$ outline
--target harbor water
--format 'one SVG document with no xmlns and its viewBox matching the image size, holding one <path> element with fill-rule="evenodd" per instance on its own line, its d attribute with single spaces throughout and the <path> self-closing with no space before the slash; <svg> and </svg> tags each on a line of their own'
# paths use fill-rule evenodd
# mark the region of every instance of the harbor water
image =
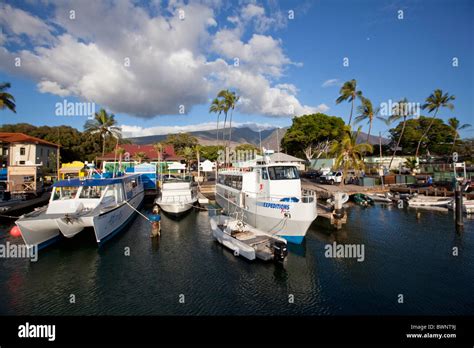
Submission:
<svg viewBox="0 0 474 348">
<path fill-rule="evenodd" d="M 92 231 L 84 231 L 75 238 L 62 241 L 41 251 L 37 263 L 24 259 L 0 259 L 0 314 L 5 315 L 367 315 L 474 315 L 474 220 L 466 219 L 463 233 L 455 233 L 453 213 L 377 205 L 369 208 L 354 206 L 349 209 L 347 223 L 337 232 L 318 218 L 311 227 L 302 245 L 290 245 L 288 258 L 283 265 L 260 262 L 248 262 L 212 240 L 208 212 L 193 211 L 178 221 L 163 215 L 161 238 L 150 238 L 151 229 L 148 221 L 138 216 L 125 231 L 98 249 Z M 364 245 L 364 260 L 360 262 L 355 258 L 326 258 L 326 245 L 334 243 Z M 0 243 L 22 243 L 21 238 L 12 238 L 8 232 L 13 223 L 5 220 L 1 226 Z M 141 209 L 145 214 L 151 211 L 150 205 Z"/>
</svg>

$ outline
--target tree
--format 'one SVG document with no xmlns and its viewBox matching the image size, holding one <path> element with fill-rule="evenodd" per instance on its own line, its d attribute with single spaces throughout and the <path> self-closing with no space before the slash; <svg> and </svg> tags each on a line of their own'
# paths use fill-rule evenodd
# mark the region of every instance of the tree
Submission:
<svg viewBox="0 0 474 348">
<path fill-rule="evenodd" d="M 106 141 L 108 137 L 112 136 L 118 139 L 121 139 L 121 128 L 116 126 L 117 122 L 116 122 L 114 114 L 108 114 L 105 109 L 101 109 L 98 113 L 95 113 L 93 120 L 88 120 L 84 127 L 86 132 L 92 134 L 98 134 L 102 139 L 102 158 L 105 154 Z"/>
<path fill-rule="evenodd" d="M 227 119 L 227 114 L 229 110 L 231 111 L 230 120 L 229 133 L 229 137 L 227 145 L 227 147 L 229 147 L 231 139 L 232 131 L 232 121 L 233 111 L 235 108 L 237 103 L 240 98 L 241 97 L 237 96 L 235 92 L 227 90 L 221 90 L 218 94 L 218 98 L 221 98 L 223 101 L 223 110 L 225 114 L 225 118 Z M 225 127 L 225 121 L 224 123 L 224 129 Z"/>
<path fill-rule="evenodd" d="M 425 149 L 429 146 L 432 153 L 440 155 L 449 153 L 453 139 L 453 133 L 451 128 L 440 119 L 435 119 L 429 131 L 424 138 L 420 150 Z M 413 118 L 406 121 L 403 136 L 400 141 L 401 153 L 405 155 L 409 155 L 413 156 L 416 150 L 418 141 L 423 133 L 431 123 L 432 119 L 421 115 L 419 118 Z M 403 122 L 400 122 L 396 127 L 389 130 L 392 141 L 399 139 L 403 128 Z"/>
<path fill-rule="evenodd" d="M 358 111 L 360 115 L 355 118 L 356 123 L 359 123 L 367 120 L 368 125 L 369 123 L 369 128 L 367 136 L 367 142 L 369 142 L 372 126 L 374 120 L 380 110 L 380 108 L 378 108 L 374 109 L 371 101 L 367 98 L 362 98 L 362 103 L 363 104 L 358 107 Z"/>
<path fill-rule="evenodd" d="M 11 94 L 6 92 L 7 89 L 11 88 L 11 84 L 9 83 L 1 83 L 0 86 L 0 110 L 2 110 L 6 108 L 16 113 L 16 109 L 15 98 Z"/>
<path fill-rule="evenodd" d="M 201 146 L 199 150 L 200 154 L 200 157 L 204 158 L 210 161 L 215 161 L 218 159 L 219 155 L 219 151 L 223 151 L 224 147 L 220 145 L 211 145 L 207 146 Z"/>
<path fill-rule="evenodd" d="M 221 98 L 214 98 L 209 109 L 209 113 L 217 113 L 217 123 L 216 127 L 217 131 L 216 132 L 216 141 L 218 145 L 219 137 L 219 118 L 221 114 L 224 110 L 224 100 Z"/>
<path fill-rule="evenodd" d="M 343 176 L 341 184 L 344 185 L 344 180 L 346 177 L 349 169 L 353 169 L 359 171 L 364 169 L 365 165 L 363 159 L 363 154 L 369 152 L 370 154 L 373 150 L 371 145 L 367 143 L 361 143 L 357 144 L 357 139 L 360 133 L 361 127 L 358 128 L 357 132 L 352 132 L 350 126 L 346 126 L 343 135 L 342 140 L 335 142 L 334 143 L 331 149 L 331 153 L 335 156 L 335 167 L 339 169 L 342 168 L 343 172 Z"/>
<path fill-rule="evenodd" d="M 432 116 L 431 121 L 428 126 L 419 139 L 415 155 L 415 157 L 418 157 L 419 152 L 421 144 L 424 139 L 429 132 L 435 120 L 439 110 L 442 107 L 446 107 L 450 110 L 454 110 L 454 105 L 449 102 L 455 100 L 455 96 L 451 96 L 447 93 L 443 93 L 441 89 L 436 89 L 430 96 L 426 98 L 425 103 L 422 107 L 422 109 L 427 109 L 429 113 L 434 111 L 434 115 Z"/>
<path fill-rule="evenodd" d="M 188 147 L 193 148 L 198 142 L 198 140 L 193 136 L 187 133 L 181 133 L 177 134 L 172 134 L 168 135 L 164 143 L 172 145 L 174 149 L 177 154 L 184 157 L 183 154 L 184 149 Z"/>
<path fill-rule="evenodd" d="M 390 169 L 395 156 L 398 149 L 405 130 L 407 118 L 413 115 L 414 111 L 411 106 L 406 97 L 394 105 L 392 109 L 392 115 L 389 117 L 390 123 L 396 122 L 403 118 L 402 124 L 402 128 L 400 133 L 389 164 L 389 169 Z"/>
<path fill-rule="evenodd" d="M 136 152 L 134 156 L 134 160 L 138 162 L 138 163 L 142 163 L 143 161 L 147 159 L 147 156 L 145 152 Z"/>
<path fill-rule="evenodd" d="M 158 142 L 152 145 L 154 149 L 157 153 L 157 158 L 161 163 L 162 159 L 163 145 L 161 142 Z"/>
<path fill-rule="evenodd" d="M 185 147 L 181 152 L 181 156 L 184 157 L 185 160 L 188 166 L 189 166 L 190 162 L 196 158 L 195 156 L 196 154 L 194 150 L 194 148 L 195 146 L 191 147 Z"/>
<path fill-rule="evenodd" d="M 354 102 L 356 98 L 362 98 L 362 92 L 358 90 L 357 89 L 357 83 L 355 79 L 352 79 L 352 80 L 345 82 L 339 91 L 340 95 L 336 100 L 336 104 L 338 104 L 344 101 L 352 102 L 351 103 L 351 110 L 348 124 L 351 125 L 353 110 L 354 106 Z"/>
<path fill-rule="evenodd" d="M 411 174 L 415 174 L 415 172 L 419 167 L 418 158 L 416 157 L 406 158 L 404 165 L 409 169 Z"/>
<path fill-rule="evenodd" d="M 468 128 L 472 126 L 470 124 L 466 124 L 460 125 L 460 121 L 456 118 L 454 117 L 448 119 L 448 124 L 451 129 L 452 129 L 453 135 L 453 144 L 451 150 L 451 152 L 453 152 L 455 145 L 456 140 L 459 136 L 459 131 Z"/>
<path fill-rule="evenodd" d="M 281 141 L 283 149 L 289 154 L 298 157 L 304 157 L 304 150 L 310 146 L 315 147 L 318 143 L 326 141 L 337 140 L 342 137 L 345 125 L 343 120 L 341 118 L 333 116 L 329 116 L 321 113 L 293 117 L 292 124 L 286 132 Z"/>
<path fill-rule="evenodd" d="M 121 171 L 122 169 L 122 162 L 123 156 L 125 152 L 125 149 L 123 147 L 119 147 L 116 149 L 116 153 L 119 157 L 119 169 L 117 170 Z"/>
</svg>

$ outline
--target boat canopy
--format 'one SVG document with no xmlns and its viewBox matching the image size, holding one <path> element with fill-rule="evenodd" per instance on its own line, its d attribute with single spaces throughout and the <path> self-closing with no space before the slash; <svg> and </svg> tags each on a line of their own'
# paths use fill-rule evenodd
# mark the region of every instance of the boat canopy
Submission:
<svg viewBox="0 0 474 348">
<path fill-rule="evenodd" d="M 123 176 L 115 178 L 102 178 L 80 179 L 77 178 L 68 180 L 62 180 L 57 182 L 52 186 L 57 187 L 68 187 L 91 186 L 102 186 L 111 185 L 123 182 L 124 179 L 136 177 L 140 175 L 131 175 L 127 176 Z"/>
</svg>

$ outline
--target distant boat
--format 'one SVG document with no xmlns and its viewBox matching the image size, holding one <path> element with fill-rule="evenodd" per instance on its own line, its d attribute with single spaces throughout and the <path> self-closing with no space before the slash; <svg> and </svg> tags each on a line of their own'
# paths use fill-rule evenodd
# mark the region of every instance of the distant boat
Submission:
<svg viewBox="0 0 474 348">
<path fill-rule="evenodd" d="M 463 209 L 462 209 L 465 214 L 474 214 L 474 200 L 463 200 L 463 204 L 462 205 Z M 454 209 L 455 205 L 455 201 L 453 200 L 448 204 L 448 208 L 450 209 Z"/>
<path fill-rule="evenodd" d="M 29 247 L 37 246 L 41 248 L 47 246 L 61 237 L 72 238 L 87 227 L 92 227 L 97 241 L 100 245 L 114 235 L 124 229 L 134 216 L 144 199 L 144 192 L 143 183 L 140 175 L 127 175 L 122 177 L 112 178 L 94 178 L 63 180 L 54 184 L 50 200 L 48 205 L 20 217 L 15 223 L 20 229 L 25 244 Z"/>
<path fill-rule="evenodd" d="M 376 203 L 392 203 L 393 199 L 393 195 L 390 193 L 388 192 L 384 194 L 380 193 L 368 194 L 366 194 L 366 196 L 373 200 Z"/>
<path fill-rule="evenodd" d="M 191 180 L 177 176 L 167 175 L 164 179 L 161 186 L 160 192 L 154 203 L 160 207 L 164 211 L 169 214 L 177 216 L 181 215 L 187 212 L 195 205 L 198 200 L 197 191 Z"/>
<path fill-rule="evenodd" d="M 362 206 L 367 206 L 372 205 L 374 204 L 374 200 L 370 197 L 367 195 L 361 193 L 357 193 L 352 196 L 352 197 L 355 203 Z"/>
<path fill-rule="evenodd" d="M 450 202 L 451 204 L 452 198 L 447 197 L 425 196 L 422 195 L 418 195 L 408 200 L 408 205 L 412 207 L 447 207 Z"/>
<path fill-rule="evenodd" d="M 214 237 L 217 241 L 228 248 L 233 251 L 235 256 L 241 256 L 249 260 L 260 259 L 266 261 L 272 260 L 279 261 L 284 261 L 287 255 L 287 241 L 284 239 L 273 234 L 262 231 L 251 226 L 239 220 L 223 215 L 218 215 L 210 218 L 211 229 Z"/>
</svg>

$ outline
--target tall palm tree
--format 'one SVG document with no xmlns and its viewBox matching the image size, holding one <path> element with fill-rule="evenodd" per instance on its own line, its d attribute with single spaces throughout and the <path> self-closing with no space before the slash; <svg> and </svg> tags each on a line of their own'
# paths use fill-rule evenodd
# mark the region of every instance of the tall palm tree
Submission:
<svg viewBox="0 0 474 348">
<path fill-rule="evenodd" d="M 219 139 L 219 118 L 221 114 L 224 110 L 224 99 L 214 98 L 209 109 L 210 114 L 211 113 L 217 113 L 216 140 L 217 144 L 215 145 L 218 145 Z"/>
<path fill-rule="evenodd" d="M 348 124 L 351 125 L 354 105 L 354 102 L 356 98 L 362 98 L 362 91 L 358 90 L 357 89 L 357 83 L 355 79 L 351 79 L 353 80 L 347 81 L 345 82 L 339 91 L 340 95 L 336 100 L 336 104 L 340 104 L 341 102 L 346 101 L 351 102 L 351 110 Z"/>
<path fill-rule="evenodd" d="M 86 132 L 93 134 L 99 134 L 102 139 L 102 158 L 105 153 L 105 146 L 107 137 L 112 136 L 116 137 L 117 139 L 121 139 L 121 128 L 116 126 L 117 122 L 114 114 L 108 114 L 105 109 L 101 109 L 100 111 L 95 113 L 93 120 L 88 120 L 84 127 Z"/>
<path fill-rule="evenodd" d="M 440 108 L 442 107 L 446 107 L 450 110 L 454 110 L 454 105 L 449 102 L 455 100 L 455 96 L 445 93 L 440 89 L 436 89 L 430 96 L 426 98 L 425 103 L 422 107 L 422 109 L 427 109 L 429 113 L 434 111 L 434 115 L 432 116 L 431 121 L 429 125 L 420 138 L 417 147 L 415 157 L 418 157 L 420 147 L 421 143 L 428 133 L 432 126 Z"/>
<path fill-rule="evenodd" d="M 451 152 L 453 152 L 457 138 L 459 137 L 459 131 L 468 128 L 472 126 L 469 124 L 464 124 L 460 125 L 460 121 L 456 118 L 454 117 L 448 119 L 448 124 L 452 130 L 453 132 L 453 143 L 452 147 Z"/>
<path fill-rule="evenodd" d="M 399 148 L 405 129 L 406 125 L 407 118 L 413 115 L 414 110 L 413 110 L 408 101 L 406 97 L 394 105 L 392 109 L 392 115 L 389 117 L 390 123 L 396 122 L 403 118 L 402 128 L 396 145 L 393 152 L 389 165 L 389 169 L 390 169 L 398 148 Z"/>
<path fill-rule="evenodd" d="M 162 160 L 163 144 L 160 142 L 158 142 L 154 144 L 153 145 L 154 150 L 157 152 L 157 158 L 160 163 Z"/>
<path fill-rule="evenodd" d="M 380 110 L 380 108 L 378 108 L 374 109 L 372 104 L 370 100 L 367 98 L 362 98 L 362 105 L 360 105 L 357 109 L 360 115 L 355 118 L 355 122 L 358 123 L 367 120 L 368 124 L 369 124 L 369 128 L 367 136 L 367 143 L 369 143 L 372 126 L 374 119 L 379 116 L 377 116 Z"/>
<path fill-rule="evenodd" d="M 12 87 L 10 83 L 1 83 L 0 86 L 0 110 L 7 108 L 15 113 L 16 113 L 16 109 L 15 98 L 9 93 L 5 92 L 7 88 L 8 89 Z"/>
<path fill-rule="evenodd" d="M 223 110 L 225 114 L 226 120 L 227 118 L 227 114 L 229 110 L 231 111 L 230 118 L 229 133 L 228 146 L 230 145 L 232 128 L 232 120 L 233 112 L 240 97 L 236 95 L 236 93 L 232 91 L 227 90 L 223 90 L 219 92 L 218 97 L 222 98 L 223 102 Z M 225 126 L 225 121 L 224 123 L 224 128 Z"/>
<path fill-rule="evenodd" d="M 335 162 L 335 168 L 343 168 L 343 176 L 341 184 L 344 185 L 344 180 L 347 175 L 347 171 L 350 169 L 354 169 L 358 171 L 364 169 L 363 155 L 368 152 L 372 152 L 373 148 L 370 144 L 364 143 L 357 144 L 357 141 L 361 128 L 360 126 L 356 132 L 352 132 L 349 125 L 345 130 L 345 131 L 341 141 L 335 142 L 333 144 L 330 151 L 336 157 Z"/>
</svg>

